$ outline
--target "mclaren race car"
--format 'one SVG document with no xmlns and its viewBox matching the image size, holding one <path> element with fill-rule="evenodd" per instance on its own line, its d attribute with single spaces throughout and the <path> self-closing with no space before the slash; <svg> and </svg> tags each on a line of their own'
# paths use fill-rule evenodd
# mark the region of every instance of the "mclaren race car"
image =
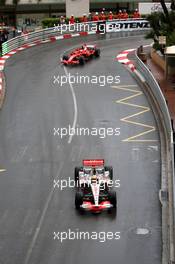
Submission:
<svg viewBox="0 0 175 264">
<path fill-rule="evenodd" d="M 97 159 L 95 160 L 83 160 L 83 167 L 75 167 L 75 176 L 76 188 L 77 188 L 75 196 L 75 206 L 77 210 L 82 210 L 94 212 L 100 212 L 106 210 L 109 212 L 116 212 L 117 203 L 116 192 L 112 190 L 111 184 L 113 177 L 113 168 L 109 166 L 104 166 L 104 160 Z"/>
<path fill-rule="evenodd" d="M 68 55 L 63 55 L 63 57 L 61 61 L 64 65 L 84 65 L 86 61 L 90 59 L 91 58 L 96 57 L 96 58 L 100 56 L 100 49 L 97 48 L 96 45 L 88 45 L 84 44 L 82 47 L 78 48 L 73 51 Z"/>
</svg>

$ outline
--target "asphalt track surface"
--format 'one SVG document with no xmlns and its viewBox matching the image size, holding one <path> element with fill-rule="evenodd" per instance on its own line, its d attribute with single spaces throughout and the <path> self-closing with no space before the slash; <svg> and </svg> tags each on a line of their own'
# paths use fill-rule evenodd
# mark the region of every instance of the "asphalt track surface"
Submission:
<svg viewBox="0 0 175 264">
<path fill-rule="evenodd" d="M 122 50 L 135 47 L 146 42 L 141 36 L 117 39 L 106 39 L 102 36 L 92 36 L 88 38 L 74 38 L 26 50 L 14 56 L 7 61 L 5 72 L 7 80 L 7 91 L 5 103 L 0 115 L 0 228 L 0 263 L 7 264 L 51 264 L 94 263 L 98 264 L 115 263 L 124 264 L 128 263 L 161 264 L 161 212 L 158 197 L 158 191 L 160 187 L 160 145 L 156 122 L 146 97 L 141 93 L 141 89 L 126 68 L 115 60 L 115 56 Z M 67 188 L 62 191 L 58 188 L 53 189 L 53 179 L 66 179 L 74 177 L 74 167 L 81 164 L 83 158 L 104 158 L 107 165 L 112 165 L 114 169 L 114 179 L 120 179 L 121 187 L 117 188 L 118 202 L 117 217 L 105 213 L 97 215 L 89 214 L 82 215 L 76 212 L 74 205 L 75 189 Z M 72 74 L 87 75 L 120 75 L 120 84 L 108 84 L 104 86 L 87 84 L 73 84 L 71 88 L 69 84 L 60 87 L 54 80 L 54 76 L 65 75 L 65 69 L 58 63 L 60 56 L 67 50 L 88 41 L 90 44 L 95 42 L 101 47 L 101 58 L 90 61 L 83 67 L 71 67 L 66 70 Z M 54 135 L 54 128 L 68 127 L 74 123 L 78 127 L 96 128 L 105 127 L 120 128 L 120 136 L 109 136 L 103 139 L 98 136 L 75 136 L 71 138 L 66 136 L 61 139 L 58 135 Z M 68 228 L 72 231 L 102 232 L 121 232 L 119 240 L 112 239 L 100 242 L 103 238 L 95 240 L 67 240 L 62 242 L 54 237 L 53 232 L 68 232 Z M 127 116 L 135 115 L 128 120 Z M 144 132 L 153 129 L 151 133 Z"/>
</svg>

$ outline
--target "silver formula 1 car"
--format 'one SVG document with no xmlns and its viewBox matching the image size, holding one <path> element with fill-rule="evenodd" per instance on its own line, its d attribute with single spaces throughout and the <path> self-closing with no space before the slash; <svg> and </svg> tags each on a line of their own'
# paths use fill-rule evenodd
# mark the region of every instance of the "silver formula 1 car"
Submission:
<svg viewBox="0 0 175 264">
<path fill-rule="evenodd" d="M 85 210 L 93 212 L 100 212 L 104 210 L 108 210 L 108 212 L 116 211 L 117 203 L 116 192 L 112 190 L 111 186 L 113 181 L 113 168 L 110 166 L 104 166 L 104 160 L 100 159 L 93 160 L 83 160 L 83 167 L 75 167 L 75 180 L 77 188 L 75 199 L 75 206 L 77 210 Z"/>
</svg>

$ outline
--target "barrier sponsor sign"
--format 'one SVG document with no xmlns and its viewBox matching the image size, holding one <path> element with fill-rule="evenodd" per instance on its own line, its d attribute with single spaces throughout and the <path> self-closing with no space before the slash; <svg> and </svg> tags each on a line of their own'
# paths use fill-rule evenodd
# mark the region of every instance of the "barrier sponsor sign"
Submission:
<svg viewBox="0 0 175 264">
<path fill-rule="evenodd" d="M 138 30 L 149 29 L 150 27 L 150 25 L 148 21 L 146 20 L 130 20 L 128 21 L 107 21 L 106 24 L 106 32 L 108 33 L 112 32 L 127 31 Z"/>
</svg>

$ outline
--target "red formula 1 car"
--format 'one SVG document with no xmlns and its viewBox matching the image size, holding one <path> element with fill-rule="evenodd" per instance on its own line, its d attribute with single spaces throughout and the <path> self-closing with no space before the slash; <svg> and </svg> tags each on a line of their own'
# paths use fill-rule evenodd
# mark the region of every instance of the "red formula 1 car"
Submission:
<svg viewBox="0 0 175 264">
<path fill-rule="evenodd" d="M 111 184 L 113 177 L 113 168 L 108 166 L 104 166 L 104 160 L 95 159 L 97 160 L 83 160 L 83 167 L 75 167 L 75 180 L 77 188 L 75 199 L 75 206 L 77 210 L 84 210 L 93 212 L 98 213 L 106 209 L 108 212 L 116 212 L 117 203 L 116 192 L 111 190 L 112 189 Z"/>
<path fill-rule="evenodd" d="M 84 44 L 81 48 L 78 48 L 76 49 L 68 55 L 63 55 L 63 57 L 61 61 L 64 65 L 84 65 L 86 61 L 93 57 L 99 57 L 100 55 L 100 49 L 99 49 L 94 45 L 88 45 Z"/>
</svg>

